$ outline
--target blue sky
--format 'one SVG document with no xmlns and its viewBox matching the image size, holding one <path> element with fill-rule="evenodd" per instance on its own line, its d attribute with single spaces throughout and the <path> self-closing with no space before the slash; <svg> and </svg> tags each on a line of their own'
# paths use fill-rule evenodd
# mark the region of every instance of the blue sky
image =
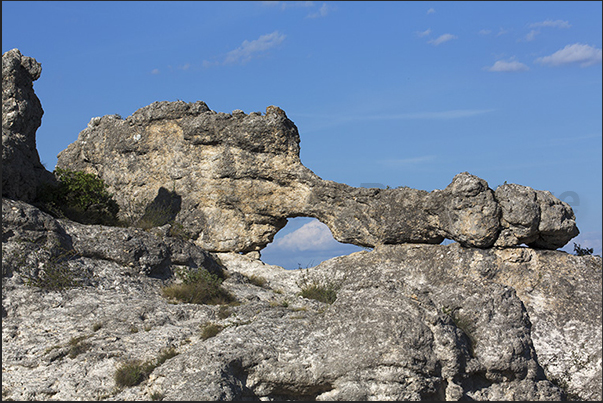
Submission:
<svg viewBox="0 0 603 403">
<path fill-rule="evenodd" d="M 467 171 L 486 180 L 493 189 L 506 181 L 552 192 L 573 206 L 581 234 L 563 250 L 572 251 L 574 241 L 601 254 L 602 222 L 602 73 L 601 69 L 602 3 L 570 1 L 540 2 L 250 2 L 2 2 L 2 52 L 15 48 L 43 63 L 42 77 L 33 85 L 46 113 L 36 138 L 40 157 L 50 171 L 56 163 L 56 155 L 76 139 L 92 117 L 118 113 L 124 117 L 155 101 L 205 101 L 213 111 L 264 111 L 269 104 L 281 107 L 300 129 L 302 162 L 321 177 L 355 186 L 371 183 L 429 190 L 445 188 L 456 174 Z M 263 255 L 266 261 L 297 267 L 353 248 L 325 242 L 311 250 L 300 239 L 320 239 L 320 225 L 305 218 L 288 223 Z M 298 244 L 278 240 L 295 230 Z"/>
</svg>

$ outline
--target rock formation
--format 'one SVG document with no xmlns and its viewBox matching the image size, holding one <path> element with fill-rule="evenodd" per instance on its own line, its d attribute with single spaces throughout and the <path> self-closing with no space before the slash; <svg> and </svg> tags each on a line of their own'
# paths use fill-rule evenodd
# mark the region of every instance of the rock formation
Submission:
<svg viewBox="0 0 603 403">
<path fill-rule="evenodd" d="M 33 89 L 33 82 L 39 78 L 41 73 L 41 64 L 32 58 L 23 56 L 17 48 L 3 54 L 2 59 L 2 196 L 29 201 L 34 199 L 38 185 L 43 182 L 52 182 L 55 178 L 41 164 L 36 146 L 35 132 L 41 124 L 43 112 L 42 106 Z"/>
<path fill-rule="evenodd" d="M 538 248 L 555 249 L 563 246 L 578 233 L 572 208 L 555 198 L 548 192 L 517 185 L 505 185 L 494 192 L 484 180 L 465 172 L 457 175 L 446 189 L 429 192 L 409 188 L 387 189 L 356 188 L 322 179 L 300 163 L 299 135 L 296 127 L 281 109 L 270 105 L 264 115 L 258 112 L 246 114 L 238 109 L 231 114 L 212 112 L 204 102 L 189 103 L 179 102 L 157 102 L 140 109 L 126 119 L 111 115 L 92 119 L 76 141 L 58 155 L 58 167 L 95 173 L 107 183 L 121 208 L 122 217 L 135 221 L 145 214 L 146 209 L 163 191 L 181 199 L 180 210 L 174 215 L 175 221 L 184 226 L 203 249 L 220 252 L 246 252 L 262 250 L 286 223 L 286 218 L 303 216 L 316 218 L 327 225 L 337 241 L 371 247 L 382 244 L 419 243 L 441 243 L 446 237 L 467 246 L 484 248 L 494 246 L 509 247 L 524 243 Z"/>
<path fill-rule="evenodd" d="M 87 225 L 53 217 L 28 203 L 49 173 L 39 168 L 35 142 L 37 104 L 30 84 L 39 74 L 39 64 L 14 50 L 3 56 L 2 342 L 2 400 L 565 400 L 602 400 L 601 352 L 602 260 L 597 256 L 575 256 L 553 249 L 561 246 L 578 233 L 571 208 L 547 192 L 513 184 L 491 190 L 485 181 L 467 173 L 457 174 L 447 188 L 430 192 L 411 189 L 361 189 L 321 179 L 300 163 L 298 130 L 280 109 L 270 106 L 265 113 L 214 113 L 203 103 L 154 103 L 124 120 L 115 116 L 95 118 L 58 160 L 63 167 L 97 173 L 110 185 L 123 211 L 122 219 L 152 228 Z M 260 250 L 290 216 L 313 216 L 328 224 L 337 240 L 376 248 L 333 259 L 307 270 L 286 270 L 240 253 Z M 163 296 L 164 287 L 183 281 L 175 273 L 193 274 L 201 270 L 221 275 L 236 303 L 221 306 L 175 302 Z M 328 290 L 336 297 L 331 304 L 307 298 L 299 293 L 309 284 Z M 146 374 L 131 386 L 119 385 L 117 373 L 126 364 Z M 449 245 L 436 245 L 445 237 L 459 241 Z M 535 248 L 514 246 L 523 243 Z"/>
<path fill-rule="evenodd" d="M 18 400 L 150 400 L 159 397 L 170 400 L 563 400 L 567 397 L 582 400 L 601 400 L 601 258 L 526 248 L 465 248 L 456 243 L 448 245 L 407 244 L 378 246 L 375 250 L 335 258 L 307 270 L 285 270 L 236 253 L 209 254 L 192 243 L 165 236 L 165 227 L 152 233 L 133 228 L 90 226 L 56 219 L 23 202 L 3 199 L 3 397 Z M 161 296 L 161 287 L 173 281 L 169 273 L 177 269 L 215 268 L 220 264 L 229 277 L 223 284 L 239 301 L 225 310 L 211 305 L 175 304 Z M 130 361 L 150 362 L 168 347 L 179 353 L 156 368 L 141 384 L 130 387 L 117 387 L 114 377 L 119 366 Z M 62 291 L 48 291 L 26 284 L 29 279 L 41 276 L 58 265 L 75 276 L 76 286 Z M 299 296 L 304 277 L 337 285 L 337 298 L 332 305 Z M 210 323 L 223 330 L 213 338 L 204 337 L 201 330 Z M 264 284 L 253 283 L 252 279 L 263 278 Z"/>
</svg>

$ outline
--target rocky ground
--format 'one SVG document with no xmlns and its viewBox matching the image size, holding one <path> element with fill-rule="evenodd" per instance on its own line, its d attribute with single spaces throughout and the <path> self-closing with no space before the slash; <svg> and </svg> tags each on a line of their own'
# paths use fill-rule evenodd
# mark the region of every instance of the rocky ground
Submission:
<svg viewBox="0 0 603 403">
<path fill-rule="evenodd" d="M 593 401 L 601 398 L 601 258 L 525 248 L 499 249 L 466 248 L 459 245 L 387 245 L 324 262 L 315 268 L 288 271 L 237 253 L 208 254 L 191 242 L 162 236 L 161 231 L 83 225 L 65 220 L 57 220 L 24 203 L 3 199 L 3 398 L 18 400 L 258 400 L 459 400 L 559 400 L 567 397 Z M 217 264 L 228 274 L 223 286 L 235 295 L 237 304 L 217 305 L 179 303 L 162 296 L 162 287 L 174 281 L 173 271 L 203 267 L 213 270 Z M 74 254 L 62 263 L 78 276 L 79 285 L 54 292 L 27 284 L 33 273 L 23 270 L 23 263 L 43 268 L 58 262 L 52 245 L 72 246 Z M 116 385 L 116 372 L 125 362 L 151 362 L 170 350 L 174 355 L 160 364 L 138 385 L 126 387 Z M 304 282 L 335 286 L 337 299 L 331 304 L 299 296 Z M 204 330 L 211 323 L 221 331 L 207 339 Z M 125 241 L 116 248 L 118 237 Z"/>
</svg>

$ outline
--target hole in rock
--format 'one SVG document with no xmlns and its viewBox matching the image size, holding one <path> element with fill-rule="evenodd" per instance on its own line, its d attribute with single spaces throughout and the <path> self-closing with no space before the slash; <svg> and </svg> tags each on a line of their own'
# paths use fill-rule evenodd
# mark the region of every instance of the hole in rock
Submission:
<svg viewBox="0 0 603 403">
<path fill-rule="evenodd" d="M 439 244 L 442 245 L 448 245 L 450 244 L 455 243 L 455 241 L 447 238 L 446 238 Z"/>
<path fill-rule="evenodd" d="M 364 249 L 355 245 L 340 243 L 334 239 L 328 227 L 315 218 L 298 217 L 288 219 L 287 225 L 276 234 L 272 243 L 268 244 L 261 252 L 261 260 L 267 264 L 280 266 L 286 269 L 293 269 L 313 267 L 324 261 L 337 256 L 347 255 Z"/>
</svg>

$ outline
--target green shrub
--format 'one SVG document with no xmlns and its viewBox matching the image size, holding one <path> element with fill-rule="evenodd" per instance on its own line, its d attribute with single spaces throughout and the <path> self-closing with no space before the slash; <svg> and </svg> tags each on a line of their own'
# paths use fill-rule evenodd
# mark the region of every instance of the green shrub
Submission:
<svg viewBox="0 0 603 403">
<path fill-rule="evenodd" d="M 38 191 L 34 204 L 55 216 L 70 219 L 85 224 L 119 225 L 120 223 L 117 217 L 119 207 L 106 188 L 104 181 L 93 174 L 89 174 L 81 171 L 74 171 L 60 168 L 56 168 L 54 174 L 58 181 L 57 185 L 44 184 Z"/>
<path fill-rule="evenodd" d="M 205 269 L 198 269 L 177 273 L 183 282 L 162 288 L 162 292 L 165 297 L 175 299 L 186 303 L 203 304 L 228 304 L 234 302 L 234 297 L 226 290 L 221 285 L 223 280 L 215 274 L 210 273 Z"/>
<path fill-rule="evenodd" d="M 581 245 L 574 243 L 574 249 L 575 255 L 580 256 L 592 255 L 594 251 L 594 249 L 592 248 L 582 248 Z"/>
</svg>

